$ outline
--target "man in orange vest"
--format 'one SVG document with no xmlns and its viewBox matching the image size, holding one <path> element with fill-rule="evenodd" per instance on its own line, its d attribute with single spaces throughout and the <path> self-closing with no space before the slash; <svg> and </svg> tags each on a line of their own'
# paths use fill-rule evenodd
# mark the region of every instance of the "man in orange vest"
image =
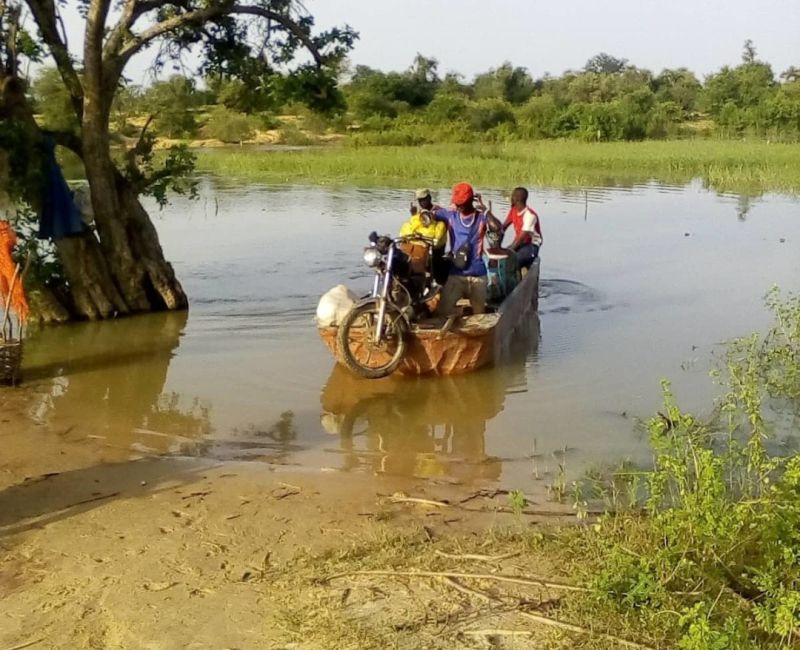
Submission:
<svg viewBox="0 0 800 650">
<path fill-rule="evenodd" d="M 533 262 L 538 256 L 543 240 L 539 216 L 532 208 L 527 205 L 529 194 L 526 188 L 518 187 L 513 190 L 511 197 L 511 206 L 503 226 L 503 232 L 513 225 L 515 233 L 515 238 L 509 248 L 517 253 L 520 268 L 529 268 Z"/>
</svg>

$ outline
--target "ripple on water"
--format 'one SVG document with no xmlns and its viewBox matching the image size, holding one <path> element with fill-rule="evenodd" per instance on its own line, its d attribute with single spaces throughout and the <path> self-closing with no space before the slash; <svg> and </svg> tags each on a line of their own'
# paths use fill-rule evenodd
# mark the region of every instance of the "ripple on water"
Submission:
<svg viewBox="0 0 800 650">
<path fill-rule="evenodd" d="M 540 314 L 564 314 L 578 312 L 582 313 L 598 311 L 607 311 L 615 306 L 603 300 L 603 295 L 597 290 L 580 282 L 567 279 L 553 278 L 540 280 Z"/>
</svg>

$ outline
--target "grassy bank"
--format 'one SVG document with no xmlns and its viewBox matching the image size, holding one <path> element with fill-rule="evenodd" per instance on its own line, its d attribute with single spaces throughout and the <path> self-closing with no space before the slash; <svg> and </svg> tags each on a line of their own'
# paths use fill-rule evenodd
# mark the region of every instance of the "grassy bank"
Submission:
<svg viewBox="0 0 800 650">
<path fill-rule="evenodd" d="M 465 540 L 443 540 L 451 547 L 435 548 L 439 540 L 420 531 L 354 547 L 350 553 L 316 558 L 292 576 L 292 584 L 306 584 L 319 594 L 296 614 L 304 641 L 326 635 L 322 647 L 406 647 L 398 641 L 407 628 L 419 636 L 430 631 L 429 621 L 442 620 L 440 629 L 456 629 L 477 614 L 479 628 L 459 633 L 484 637 L 496 647 L 505 649 L 504 638 L 525 639 L 512 647 L 579 648 L 583 649 L 778 650 L 800 647 L 800 458 L 793 443 L 800 419 L 800 298 L 772 292 L 767 299 L 776 319 L 767 336 L 755 335 L 730 342 L 716 375 L 723 392 L 711 417 L 702 419 L 680 410 L 665 383 L 665 404 L 646 424 L 655 457 L 652 469 L 625 468 L 604 479 L 596 478 L 577 484 L 573 495 L 579 515 L 589 491 L 608 502 L 609 514 L 583 525 L 531 530 L 522 517 L 528 504 L 520 491 L 509 494 L 509 507 L 519 518 L 518 527 Z M 352 618 L 334 609 L 319 610 L 318 602 L 334 603 L 343 586 L 349 591 L 395 589 L 398 582 L 410 590 L 429 584 L 442 593 L 415 594 L 415 598 L 436 606 L 416 628 L 398 627 L 382 638 L 375 626 L 361 628 L 362 638 L 356 638 Z M 561 641 L 537 636 L 543 631 L 556 629 Z M 458 602 L 470 605 L 454 612 L 446 607 Z M 439 503 L 453 512 L 459 505 Z"/>
<path fill-rule="evenodd" d="M 513 144 L 477 145 L 442 144 L 417 147 L 357 147 L 350 145 L 329 146 L 297 151 L 270 151 L 241 148 L 198 152 L 198 169 L 203 172 L 257 182 L 368 185 L 404 187 L 420 185 L 447 185 L 465 178 L 482 187 L 506 187 L 518 184 L 560 187 L 584 187 L 645 182 L 653 179 L 670 184 L 683 184 L 700 177 L 707 186 L 721 191 L 778 192 L 796 193 L 800 191 L 800 145 L 731 141 L 699 141 L 653 141 L 633 143 L 585 143 L 570 141 L 545 141 Z"/>
</svg>

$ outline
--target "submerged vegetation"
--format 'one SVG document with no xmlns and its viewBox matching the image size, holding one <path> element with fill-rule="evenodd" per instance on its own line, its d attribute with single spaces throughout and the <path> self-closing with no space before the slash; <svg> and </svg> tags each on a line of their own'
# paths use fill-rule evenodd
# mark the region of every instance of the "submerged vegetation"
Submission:
<svg viewBox="0 0 800 650">
<path fill-rule="evenodd" d="M 631 143 L 584 143 L 572 141 L 543 141 L 532 143 L 467 145 L 459 144 L 442 144 L 417 147 L 368 147 L 348 146 L 320 147 L 297 151 L 231 150 L 198 151 L 197 166 L 200 171 L 255 181 L 283 183 L 288 182 L 338 183 L 352 185 L 385 185 L 403 187 L 418 185 L 451 184 L 455 179 L 466 178 L 485 187 L 503 187 L 518 183 L 542 186 L 581 187 L 640 182 L 651 180 L 682 184 L 699 177 L 708 186 L 718 190 L 736 190 L 797 192 L 800 187 L 800 149 L 793 145 L 726 141 L 699 142 L 681 141 Z"/>
</svg>

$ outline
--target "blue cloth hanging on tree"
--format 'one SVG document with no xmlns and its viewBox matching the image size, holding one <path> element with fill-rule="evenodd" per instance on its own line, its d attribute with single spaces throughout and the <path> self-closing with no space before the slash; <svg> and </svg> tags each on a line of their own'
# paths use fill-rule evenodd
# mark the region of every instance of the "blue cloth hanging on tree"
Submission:
<svg viewBox="0 0 800 650">
<path fill-rule="evenodd" d="M 45 159 L 42 204 L 38 237 L 42 239 L 50 239 L 57 240 L 80 234 L 85 230 L 81 217 L 81 213 L 74 200 L 71 192 L 55 156 L 55 143 L 51 137 L 45 136 L 43 140 L 43 146 Z"/>
</svg>

